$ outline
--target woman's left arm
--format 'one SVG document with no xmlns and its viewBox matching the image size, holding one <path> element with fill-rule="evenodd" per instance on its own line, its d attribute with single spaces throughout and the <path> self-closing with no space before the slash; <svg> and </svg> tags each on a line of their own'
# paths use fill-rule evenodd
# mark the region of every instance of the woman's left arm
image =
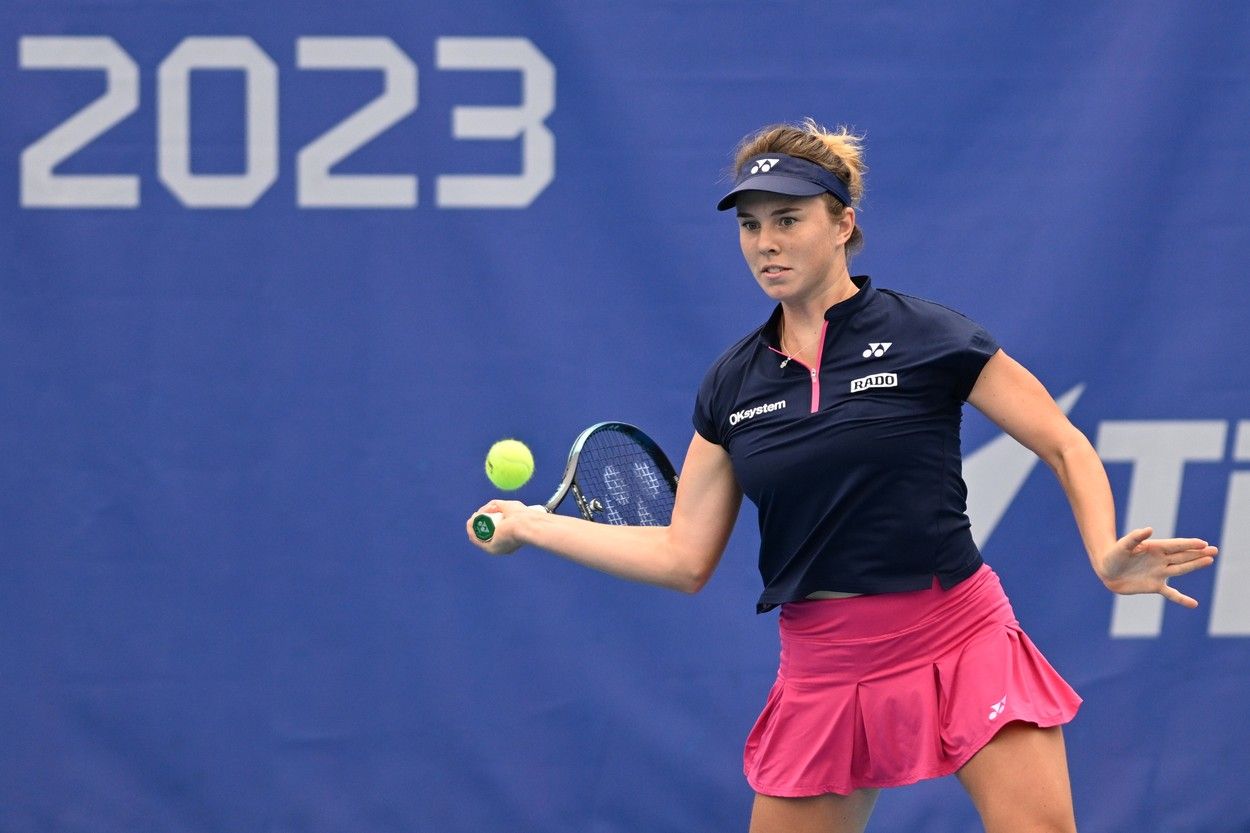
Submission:
<svg viewBox="0 0 1250 833">
<path fill-rule="evenodd" d="M 1203 540 L 1191 538 L 1152 539 L 1153 530 L 1148 527 L 1134 530 L 1117 540 L 1115 506 L 1103 464 L 1087 438 L 1070 422 L 1038 380 L 1025 368 L 1000 350 L 984 366 L 967 400 L 1006 432 L 1046 462 L 1055 473 L 1069 501 L 1094 571 L 1109 589 L 1120 594 L 1158 593 L 1174 602 L 1193 609 L 1199 603 L 1166 584 L 1168 579 L 1211 565 L 1218 550 Z"/>
</svg>

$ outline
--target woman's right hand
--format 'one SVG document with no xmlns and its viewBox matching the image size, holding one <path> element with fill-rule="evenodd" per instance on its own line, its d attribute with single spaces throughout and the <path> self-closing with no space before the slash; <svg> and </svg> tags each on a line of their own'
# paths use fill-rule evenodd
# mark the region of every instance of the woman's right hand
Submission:
<svg viewBox="0 0 1250 833">
<path fill-rule="evenodd" d="M 490 554 L 499 556 L 512 554 L 526 542 L 519 539 L 516 518 L 519 513 L 533 511 L 546 512 L 542 506 L 528 506 L 520 501 L 502 500 L 492 500 L 470 515 L 466 523 L 466 532 L 471 542 Z M 494 535 L 485 542 L 476 536 L 474 529 L 474 521 L 481 514 L 490 515 L 494 525 Z"/>
<path fill-rule="evenodd" d="M 548 513 L 543 506 L 529 506 L 512 500 L 491 500 L 466 520 L 466 533 L 472 543 L 491 555 L 508 555 L 525 545 L 545 550 L 578 564 L 622 578 L 691 593 L 697 592 L 708 580 L 719 561 L 736 519 L 742 495 L 734 476 L 729 456 L 722 448 L 695 434 L 685 459 L 669 526 L 629 526 L 590 522 L 579 517 Z M 474 519 L 481 514 L 490 515 L 496 529 L 489 541 L 478 540 L 474 530 Z"/>
</svg>

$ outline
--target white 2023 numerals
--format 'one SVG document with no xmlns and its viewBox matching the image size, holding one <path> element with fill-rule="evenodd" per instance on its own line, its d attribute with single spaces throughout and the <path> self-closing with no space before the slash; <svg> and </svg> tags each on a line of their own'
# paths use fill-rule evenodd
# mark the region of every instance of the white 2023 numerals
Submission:
<svg viewBox="0 0 1250 833">
<path fill-rule="evenodd" d="M 160 181 L 185 206 L 197 208 L 245 208 L 254 204 L 278 178 L 278 65 L 249 37 L 187 37 L 161 63 L 157 71 L 157 168 Z M 309 208 L 412 208 L 418 204 L 418 177 L 410 174 L 331 174 L 331 168 L 417 110 L 417 66 L 391 39 L 383 37 L 301 37 L 296 40 L 297 66 L 300 70 L 382 71 L 384 91 L 300 150 L 296 157 L 297 205 Z M 520 174 L 437 175 L 434 203 L 441 208 L 524 208 L 555 178 L 555 138 L 544 122 L 555 106 L 555 70 L 549 60 L 526 38 L 444 38 L 436 39 L 436 63 L 439 70 L 510 71 L 521 73 L 522 102 L 515 106 L 456 106 L 452 112 L 452 138 L 472 140 L 522 140 Z M 21 205 L 30 208 L 137 208 L 141 201 L 137 174 L 55 174 L 54 168 L 136 111 L 140 102 L 139 68 L 127 52 L 109 36 L 58 37 L 28 36 L 19 39 L 20 67 L 33 70 L 100 70 L 107 79 L 104 93 L 24 149 L 21 155 Z M 242 71 L 246 83 L 245 170 L 237 174 L 196 174 L 191 170 L 190 73 L 196 70 Z"/>
</svg>

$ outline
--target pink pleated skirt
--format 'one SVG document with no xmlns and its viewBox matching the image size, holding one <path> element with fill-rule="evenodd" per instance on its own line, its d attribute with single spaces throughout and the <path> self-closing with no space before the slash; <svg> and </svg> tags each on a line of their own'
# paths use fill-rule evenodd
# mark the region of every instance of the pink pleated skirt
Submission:
<svg viewBox="0 0 1250 833">
<path fill-rule="evenodd" d="M 796 797 L 902 785 L 955 772 L 1008 723 L 1022 720 L 1045 728 L 1070 722 L 1082 701 L 1021 630 L 996 574 L 987 565 L 948 591 L 936 583 L 928 590 L 784 604 L 780 616 L 781 660 L 777 679 L 745 746 L 744 769 L 751 788 L 765 795 Z"/>
</svg>

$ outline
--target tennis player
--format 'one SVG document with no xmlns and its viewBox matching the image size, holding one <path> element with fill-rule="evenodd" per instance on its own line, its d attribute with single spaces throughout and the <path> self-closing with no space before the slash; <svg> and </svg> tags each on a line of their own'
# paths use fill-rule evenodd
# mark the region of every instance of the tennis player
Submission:
<svg viewBox="0 0 1250 833">
<path fill-rule="evenodd" d="M 741 141 L 735 159 L 736 182 L 717 208 L 736 211 L 742 254 L 761 290 L 778 304 L 768 321 L 728 349 L 708 371 L 695 400 L 693 436 L 684 463 L 670 527 L 615 527 L 530 510 L 516 501 L 492 501 L 477 511 L 501 514 L 492 541 L 469 540 L 498 555 L 529 544 L 624 578 L 695 593 L 706 583 L 720 560 L 744 493 L 759 509 L 761 612 L 780 607 L 781 660 L 778 676 L 745 746 L 744 771 L 755 793 L 751 833 L 849 833 L 865 829 L 879 790 L 955 773 L 970 795 L 989 833 L 1076 830 L 1062 730 L 1081 701 L 1022 631 L 994 572 L 983 561 L 969 531 L 959 441 L 962 402 L 969 402 L 1051 466 L 1067 496 L 1094 572 L 1111 592 L 1155 593 L 1189 608 L 1198 602 L 1168 585 L 1168 579 L 1211 565 L 1217 549 L 1198 539 L 1154 539 L 1148 527 L 1117 539 L 1112 492 L 1097 453 L 1029 371 L 1006 354 L 984 328 L 944 306 L 883 288 L 849 272 L 849 258 L 864 242 L 855 218 L 865 169 L 860 138 L 846 131 L 828 131 L 809 120 L 799 125 L 772 125 Z"/>
</svg>

